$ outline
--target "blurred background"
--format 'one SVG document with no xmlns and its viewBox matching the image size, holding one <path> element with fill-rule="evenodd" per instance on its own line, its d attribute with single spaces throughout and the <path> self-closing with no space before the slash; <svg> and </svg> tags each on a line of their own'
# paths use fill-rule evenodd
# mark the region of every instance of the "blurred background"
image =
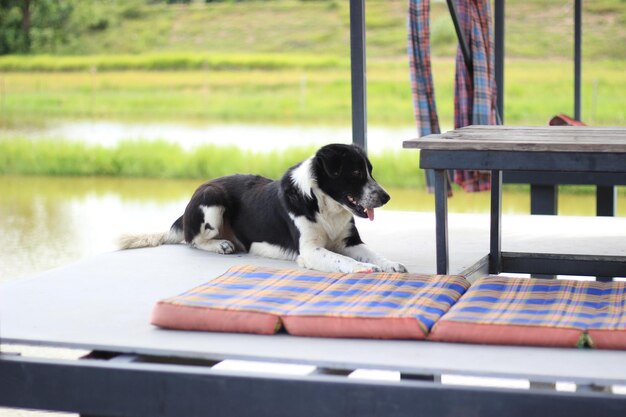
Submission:
<svg viewBox="0 0 626 417">
<path fill-rule="evenodd" d="M 252 172 L 278 179 L 287 167 L 306 157 L 320 144 L 351 141 L 349 34 L 349 2 L 344 0 L 186 1 L 130 0 L 0 0 L 0 282 L 5 282 L 114 248 L 114 238 L 124 231 L 164 231 L 181 214 L 192 192 L 202 180 L 226 174 Z M 366 0 L 368 139 L 375 176 L 393 195 L 387 210 L 433 211 L 433 196 L 426 194 L 416 151 L 401 151 L 402 141 L 417 136 L 413 113 L 406 45 L 407 0 Z M 505 118 L 510 125 L 545 125 L 553 115 L 573 112 L 573 0 L 508 0 L 506 10 Z M 626 4 L 624 0 L 583 1 L 583 48 L 582 119 L 589 125 L 625 125 L 626 119 Z M 438 110 L 443 131 L 453 126 L 454 57 L 457 39 L 444 1 L 432 1 L 431 37 Z M 594 215 L 596 197 L 591 187 L 560 187 L 559 208 L 563 215 Z M 450 212 L 488 212 L 489 196 L 485 193 L 466 194 L 457 189 L 450 201 Z M 529 213 L 528 187 L 506 185 L 504 199 L 505 213 Z M 626 191 L 618 188 L 618 215 L 626 216 Z"/>
</svg>

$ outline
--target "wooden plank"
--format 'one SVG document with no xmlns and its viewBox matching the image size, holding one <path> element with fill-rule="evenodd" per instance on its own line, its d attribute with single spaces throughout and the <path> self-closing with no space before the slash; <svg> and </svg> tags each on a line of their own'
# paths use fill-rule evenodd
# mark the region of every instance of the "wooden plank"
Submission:
<svg viewBox="0 0 626 417">
<path fill-rule="evenodd" d="M 487 137 L 483 136 L 460 136 L 456 137 L 440 135 L 431 135 L 421 138 L 409 140 L 407 145 L 412 145 L 411 142 L 416 142 L 414 147 L 419 147 L 419 143 L 442 142 L 447 143 L 457 141 L 465 141 L 469 143 L 484 143 L 499 142 L 508 143 L 512 142 L 527 143 L 556 143 L 577 145 L 582 144 L 604 144 L 611 145 L 616 144 L 622 147 L 626 142 L 626 137 L 622 138 L 616 137 L 612 139 L 606 137 L 602 138 L 576 137 L 562 137 L 552 136 L 548 137 L 532 136 L 504 136 L 500 137 L 494 136 Z"/>
<path fill-rule="evenodd" d="M 465 277 L 470 283 L 474 283 L 478 278 L 483 277 L 489 274 L 489 255 L 485 255 L 473 264 L 458 273 Z"/>
<path fill-rule="evenodd" d="M 469 126 L 449 131 L 447 132 L 483 132 L 481 133 L 514 131 L 527 132 L 559 132 L 576 133 L 581 132 L 587 134 L 614 132 L 622 131 L 625 128 L 620 126 L 604 127 L 578 126 L 499 126 L 493 125 L 489 126 L 485 125 L 482 126 L 478 125 L 476 126 Z"/>
<path fill-rule="evenodd" d="M 471 126 L 437 135 L 430 135 L 425 137 L 404 141 L 404 148 L 463 150 L 467 149 L 484 150 L 539 151 L 564 152 L 626 152 L 626 128 L 611 127 L 607 128 L 577 127 L 519 127 L 497 126 Z"/>
<path fill-rule="evenodd" d="M 488 140 L 444 139 L 433 139 L 421 138 L 423 139 L 404 141 L 404 148 L 411 148 L 455 151 L 456 150 L 498 151 L 525 152 L 557 152 L 580 153 L 587 152 L 610 153 L 622 153 L 626 154 L 626 139 L 612 143 L 608 143 L 593 141 L 579 141 L 549 140 L 493 139 Z M 454 168 L 452 165 L 448 168 Z"/>
<path fill-rule="evenodd" d="M 444 132 L 443 135 L 495 135 L 516 133 L 517 134 L 540 135 L 550 135 L 561 136 L 565 135 L 576 136 L 619 136 L 624 129 L 616 128 L 600 130 L 590 129 L 554 129 L 549 128 L 545 129 L 467 129 L 469 130 L 460 129 Z"/>
<path fill-rule="evenodd" d="M 519 132 L 508 134 L 501 133 L 492 135 L 476 134 L 469 134 L 460 135 L 456 134 L 446 135 L 442 135 L 437 139 L 452 140 L 483 141 L 493 141 L 497 140 L 511 142 L 559 142 L 576 144 L 581 143 L 623 143 L 626 138 L 619 135 L 592 136 L 588 135 L 570 135 L 564 134 L 560 135 L 552 134 L 535 134 Z M 424 137 L 425 140 L 433 139 L 429 137 Z"/>
<path fill-rule="evenodd" d="M 621 131 L 625 128 L 622 126 L 606 126 L 602 127 L 594 126 L 522 126 L 500 125 L 472 125 L 454 130 L 459 131 L 507 131 L 511 130 L 518 131 L 568 131 L 572 132 L 581 131 L 596 132 L 617 131 Z"/>
</svg>

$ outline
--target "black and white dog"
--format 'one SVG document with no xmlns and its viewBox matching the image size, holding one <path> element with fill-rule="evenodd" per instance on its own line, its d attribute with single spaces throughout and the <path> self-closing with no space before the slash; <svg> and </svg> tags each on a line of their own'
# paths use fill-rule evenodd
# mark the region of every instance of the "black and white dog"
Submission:
<svg viewBox="0 0 626 417">
<path fill-rule="evenodd" d="M 374 209 L 387 203 L 390 197 L 372 176 L 372 166 L 365 153 L 354 145 L 332 144 L 320 148 L 314 156 L 290 168 L 280 180 L 275 181 L 256 175 L 232 175 L 205 182 L 195 191 L 182 216 L 174 222 L 169 231 L 165 233 L 123 236 L 119 245 L 124 249 L 185 242 L 194 247 L 212 252 L 226 254 L 243 251 L 270 258 L 296 260 L 300 266 L 321 271 L 336 272 L 365 272 L 369 271 L 406 272 L 406 268 L 400 263 L 392 262 L 375 253 L 362 242 L 355 226 L 353 215 L 374 220 Z"/>
</svg>

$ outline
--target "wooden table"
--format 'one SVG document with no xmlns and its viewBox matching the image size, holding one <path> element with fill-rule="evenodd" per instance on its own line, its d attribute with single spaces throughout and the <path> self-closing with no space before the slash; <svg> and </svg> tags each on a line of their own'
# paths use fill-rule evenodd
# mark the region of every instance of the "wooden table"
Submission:
<svg viewBox="0 0 626 417">
<path fill-rule="evenodd" d="M 447 192 L 446 171 L 452 169 L 485 170 L 491 171 L 491 225 L 489 254 L 464 272 L 469 276 L 485 273 L 515 272 L 541 274 L 586 275 L 604 277 L 626 276 L 626 256 L 608 256 L 506 252 L 501 251 L 501 192 L 503 171 L 538 171 L 558 173 L 577 172 L 593 175 L 615 175 L 618 183 L 624 183 L 626 171 L 626 127 L 522 127 L 500 126 L 470 126 L 438 135 L 430 135 L 422 138 L 404 141 L 404 148 L 420 149 L 420 168 L 435 170 L 436 229 L 437 249 L 437 272 L 443 274 L 448 273 L 449 266 L 447 212 Z M 626 246 L 626 231 L 624 231 L 624 243 Z"/>
</svg>

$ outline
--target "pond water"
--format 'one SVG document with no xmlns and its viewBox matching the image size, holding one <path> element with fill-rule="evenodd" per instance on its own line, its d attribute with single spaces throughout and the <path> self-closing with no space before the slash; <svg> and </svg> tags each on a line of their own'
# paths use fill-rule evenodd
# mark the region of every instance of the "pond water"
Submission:
<svg viewBox="0 0 626 417">
<path fill-rule="evenodd" d="M 73 178 L 0 176 L 0 283 L 69 263 L 85 257 L 115 249 L 115 240 L 121 233 L 139 231 L 165 231 L 183 211 L 190 196 L 198 184 L 198 180 L 155 180 L 104 178 Z M 392 210 L 434 211 L 434 197 L 423 190 L 389 189 L 392 199 L 385 209 Z M 489 193 L 465 193 L 458 191 L 449 201 L 450 212 L 489 212 Z M 590 215 L 594 213 L 595 202 L 593 194 L 571 194 L 561 193 L 559 203 L 563 215 Z M 506 189 L 503 199 L 503 212 L 508 213 L 527 213 L 529 205 L 528 192 L 522 189 Z M 626 194 L 621 190 L 618 204 L 620 217 L 626 215 Z"/>
<path fill-rule="evenodd" d="M 256 151 L 266 151 L 293 146 L 305 147 L 320 146 L 331 142 L 342 143 L 351 143 L 352 131 L 350 127 L 253 125 L 247 124 L 205 124 L 149 123 L 110 121 L 59 121 L 47 123 L 43 126 L 31 125 L 9 126 L 0 126 L 0 138 L 21 137 L 35 140 L 42 139 L 61 139 L 105 146 L 113 146 L 124 140 L 161 140 L 179 144 L 186 150 L 203 144 L 226 145 L 236 145 L 244 149 Z M 417 133 L 415 127 L 368 127 L 368 150 L 375 153 L 385 150 L 401 150 L 402 141 L 416 137 Z"/>
</svg>

